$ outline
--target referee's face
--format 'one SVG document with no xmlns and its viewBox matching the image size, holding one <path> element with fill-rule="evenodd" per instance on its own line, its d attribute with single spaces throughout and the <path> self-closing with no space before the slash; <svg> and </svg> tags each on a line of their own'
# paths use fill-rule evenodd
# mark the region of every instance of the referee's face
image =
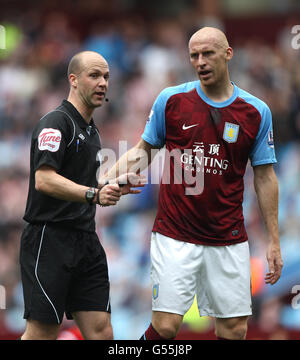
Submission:
<svg viewBox="0 0 300 360">
<path fill-rule="evenodd" d="M 105 98 L 108 87 L 109 72 L 109 68 L 107 62 L 102 58 L 96 58 L 84 61 L 83 71 L 77 76 L 77 87 L 76 92 L 82 103 L 88 108 L 96 108 L 101 106 Z"/>
</svg>

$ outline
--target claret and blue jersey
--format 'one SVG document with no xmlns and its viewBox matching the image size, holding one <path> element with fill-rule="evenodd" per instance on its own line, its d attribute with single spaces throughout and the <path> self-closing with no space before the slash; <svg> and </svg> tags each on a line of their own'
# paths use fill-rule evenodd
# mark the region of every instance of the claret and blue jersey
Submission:
<svg viewBox="0 0 300 360">
<path fill-rule="evenodd" d="M 153 230 L 175 239 L 198 244 L 211 245 L 228 245 L 242 242 L 247 240 L 247 235 L 245 230 L 242 205 L 244 187 L 243 178 L 249 158 L 252 166 L 275 163 L 276 161 L 274 149 L 272 127 L 272 116 L 269 108 L 265 103 L 247 92 L 234 85 L 234 90 L 232 96 L 224 102 L 215 102 L 208 98 L 201 89 L 199 80 L 166 89 L 161 92 L 154 103 L 142 137 L 145 141 L 155 147 L 166 147 L 167 152 L 171 154 L 174 149 L 180 150 L 181 156 L 175 156 L 168 167 L 165 166 L 164 173 L 168 171 L 169 183 L 161 182 L 158 209 Z M 174 170 L 176 166 L 181 168 L 183 173 L 189 173 L 203 177 L 203 189 L 201 193 L 194 195 L 186 195 L 186 181 L 178 183 L 174 177 Z"/>
</svg>

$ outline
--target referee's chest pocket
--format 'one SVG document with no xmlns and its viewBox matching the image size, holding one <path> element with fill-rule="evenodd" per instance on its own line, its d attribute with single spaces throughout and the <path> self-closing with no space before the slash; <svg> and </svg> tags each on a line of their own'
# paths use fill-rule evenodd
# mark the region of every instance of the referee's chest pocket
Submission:
<svg viewBox="0 0 300 360">
<path fill-rule="evenodd" d="M 66 177 L 75 182 L 79 183 L 83 185 L 88 181 L 90 187 L 92 184 L 90 180 L 96 178 L 96 173 L 99 167 L 99 161 L 97 157 L 97 154 L 100 149 L 100 146 L 92 142 L 91 139 L 86 138 L 83 140 L 77 136 L 73 141 L 71 145 L 67 149 L 62 167 L 63 171 L 62 174 Z"/>
<path fill-rule="evenodd" d="M 82 140 L 78 138 L 76 138 L 73 142 L 68 150 L 68 153 L 66 159 L 66 167 L 70 166 L 72 164 L 73 173 L 79 173 L 83 171 L 83 170 L 90 158 L 90 154 L 89 145 L 85 140 Z"/>
<path fill-rule="evenodd" d="M 94 148 L 95 146 L 87 141 L 88 140 L 83 140 L 79 138 L 76 138 L 73 142 L 73 143 L 70 147 L 70 155 L 75 163 L 80 166 L 81 165 L 81 161 L 92 162 L 92 161 L 96 161 L 96 154 Z"/>
<path fill-rule="evenodd" d="M 78 138 L 75 139 L 73 145 L 73 152 L 76 154 L 81 154 L 83 151 L 83 153 L 87 151 L 87 146 L 88 148 L 86 141 L 78 137 Z"/>
</svg>

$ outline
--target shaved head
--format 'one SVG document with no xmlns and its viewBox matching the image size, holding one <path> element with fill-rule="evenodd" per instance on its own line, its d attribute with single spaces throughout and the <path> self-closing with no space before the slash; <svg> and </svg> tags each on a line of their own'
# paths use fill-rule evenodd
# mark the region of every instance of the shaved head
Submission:
<svg viewBox="0 0 300 360">
<path fill-rule="evenodd" d="M 102 55 L 93 51 L 83 51 L 74 55 L 70 61 L 68 67 L 68 78 L 70 86 L 69 100 L 84 112 L 91 113 L 94 108 L 101 106 L 105 98 L 108 87 L 109 75 L 109 67 L 107 62 Z"/>
<path fill-rule="evenodd" d="M 224 33 L 220 30 L 216 28 L 212 27 L 204 27 L 199 30 L 192 35 L 189 42 L 189 48 L 191 48 L 194 44 L 206 42 L 212 43 L 217 47 L 226 49 L 230 46 L 229 45 L 228 41 Z"/>
<path fill-rule="evenodd" d="M 221 89 L 225 88 L 230 90 L 232 87 L 229 76 L 228 63 L 231 59 L 233 55 L 233 49 L 229 46 L 228 41 L 224 33 L 219 29 L 212 27 L 203 27 L 192 35 L 189 41 L 189 47 L 190 61 L 197 73 L 201 83 L 202 88 L 208 90 L 212 95 L 212 89 Z"/>
<path fill-rule="evenodd" d="M 70 74 L 74 74 L 78 76 L 85 68 L 89 66 L 90 63 L 97 64 L 101 66 L 109 66 L 103 56 L 96 52 L 92 51 L 83 51 L 74 55 L 71 59 L 68 66 L 68 73 L 67 71 L 68 76 L 68 78 Z"/>
</svg>

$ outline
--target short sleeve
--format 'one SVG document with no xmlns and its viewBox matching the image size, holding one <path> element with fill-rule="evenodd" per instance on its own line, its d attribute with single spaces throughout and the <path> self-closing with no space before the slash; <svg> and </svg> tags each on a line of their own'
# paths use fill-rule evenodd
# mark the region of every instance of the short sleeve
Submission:
<svg viewBox="0 0 300 360">
<path fill-rule="evenodd" d="M 251 162 L 252 166 L 275 163 L 277 162 L 275 154 L 273 135 L 272 115 L 269 108 L 266 104 L 260 111 L 261 117 L 261 121 L 258 133 L 253 146 L 249 157 Z"/>
<path fill-rule="evenodd" d="M 58 112 L 53 111 L 40 120 L 33 133 L 32 152 L 33 150 L 33 163 L 34 171 L 38 170 L 43 165 L 47 165 L 52 167 L 57 170 L 61 168 L 64 158 L 66 149 L 70 140 L 70 129 L 63 115 Z"/>
<path fill-rule="evenodd" d="M 149 116 L 147 120 L 145 128 L 142 137 L 145 141 L 151 144 L 152 146 L 162 148 L 165 144 L 165 138 L 166 134 L 165 125 L 165 114 L 166 104 L 169 97 L 166 89 L 159 94 L 154 103 Z"/>
</svg>

